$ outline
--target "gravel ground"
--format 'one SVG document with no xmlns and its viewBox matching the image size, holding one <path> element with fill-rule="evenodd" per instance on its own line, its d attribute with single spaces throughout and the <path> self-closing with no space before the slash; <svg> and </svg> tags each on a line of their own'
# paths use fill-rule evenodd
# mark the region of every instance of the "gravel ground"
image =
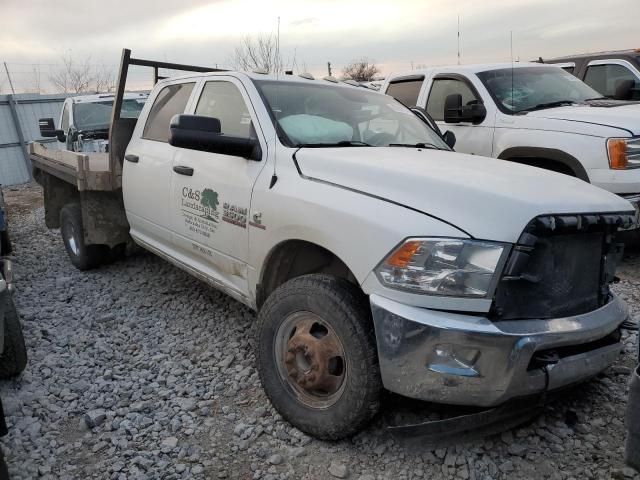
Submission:
<svg viewBox="0 0 640 480">
<path fill-rule="evenodd" d="M 260 387 L 250 341 L 255 314 L 235 300 L 213 290 L 151 254 L 143 254 L 92 272 L 77 272 L 68 261 L 58 232 L 45 229 L 39 189 L 34 185 L 4 191 L 11 213 L 11 231 L 18 279 L 16 301 L 22 317 L 29 354 L 28 368 L 17 380 L 0 382 L 10 434 L 2 439 L 12 478 L 109 479 L 175 479 L 179 478 L 304 479 L 350 478 L 363 480 L 386 479 L 499 479 L 538 478 L 567 479 L 640 478 L 623 465 L 624 413 L 636 334 L 625 333 L 625 351 L 618 363 L 596 379 L 548 403 L 542 414 L 523 426 L 479 439 L 433 449 L 389 437 L 383 425 L 401 402 L 391 396 L 387 401 L 385 417 L 352 439 L 334 443 L 316 441 L 290 426 L 273 410 Z M 627 256 L 616 291 L 626 298 L 637 316 L 640 293 L 640 254 Z"/>
</svg>

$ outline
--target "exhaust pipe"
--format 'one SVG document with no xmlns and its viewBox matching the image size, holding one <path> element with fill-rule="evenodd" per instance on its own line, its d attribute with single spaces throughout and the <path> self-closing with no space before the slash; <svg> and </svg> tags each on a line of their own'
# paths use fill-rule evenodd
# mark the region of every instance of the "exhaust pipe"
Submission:
<svg viewBox="0 0 640 480">
<path fill-rule="evenodd" d="M 627 433 L 625 460 L 628 465 L 640 472 L 640 364 L 635 370 L 632 376 L 629 393 L 626 417 Z"/>
</svg>

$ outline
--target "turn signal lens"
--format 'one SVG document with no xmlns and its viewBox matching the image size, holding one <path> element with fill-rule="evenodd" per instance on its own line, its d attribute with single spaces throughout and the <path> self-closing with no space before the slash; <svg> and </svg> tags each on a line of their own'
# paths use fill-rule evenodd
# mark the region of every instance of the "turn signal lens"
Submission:
<svg viewBox="0 0 640 480">
<path fill-rule="evenodd" d="M 387 259 L 386 263 L 390 266 L 398 268 L 406 268 L 411 262 L 414 256 L 417 252 L 421 246 L 421 242 L 417 241 L 407 241 Z"/>
<path fill-rule="evenodd" d="M 609 139 L 607 143 L 608 150 L 609 156 L 610 168 L 618 170 L 626 169 L 628 165 L 627 144 L 624 139 Z"/>
</svg>

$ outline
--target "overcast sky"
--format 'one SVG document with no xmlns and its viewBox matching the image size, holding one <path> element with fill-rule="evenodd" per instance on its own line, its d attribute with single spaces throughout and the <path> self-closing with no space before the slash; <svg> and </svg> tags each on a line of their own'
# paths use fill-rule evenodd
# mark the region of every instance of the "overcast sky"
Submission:
<svg viewBox="0 0 640 480">
<path fill-rule="evenodd" d="M 242 36 L 275 33 L 279 16 L 282 57 L 295 58 L 314 74 L 326 74 L 326 61 L 332 61 L 335 75 L 351 60 L 364 56 L 375 60 L 384 73 L 409 69 L 414 65 L 431 65 L 457 62 L 457 17 L 460 16 L 462 63 L 505 61 L 510 59 L 509 36 L 513 30 L 515 57 L 524 60 L 583 52 L 640 47 L 638 32 L 640 0 L 364 0 L 208 0 L 106 0 L 101 2 L 88 0 L 0 0 L 0 61 L 6 61 L 18 90 L 32 88 L 34 64 L 38 64 L 42 83 L 46 90 L 48 74 L 66 53 L 80 60 L 91 55 L 91 64 L 116 68 L 122 47 L 132 48 L 133 56 L 209 66 L 230 64 L 234 48 Z M 0 72 L 0 88 L 5 94 L 8 88 L 5 74 Z"/>
</svg>

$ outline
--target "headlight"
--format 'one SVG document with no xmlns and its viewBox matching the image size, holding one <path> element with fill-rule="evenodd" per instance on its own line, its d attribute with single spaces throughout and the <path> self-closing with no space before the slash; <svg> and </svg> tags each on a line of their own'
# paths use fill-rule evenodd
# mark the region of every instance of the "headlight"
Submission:
<svg viewBox="0 0 640 480">
<path fill-rule="evenodd" d="M 505 244 L 463 239 L 429 238 L 418 238 L 407 240 L 387 257 L 376 269 L 376 274 L 384 286 L 419 293 L 435 295 L 475 297 L 484 297 L 490 292 L 495 271 L 505 250 Z"/>
<path fill-rule="evenodd" d="M 612 169 L 620 170 L 636 168 L 640 167 L 640 138 L 611 138 L 607 140 L 607 145 L 610 167 Z"/>
</svg>

